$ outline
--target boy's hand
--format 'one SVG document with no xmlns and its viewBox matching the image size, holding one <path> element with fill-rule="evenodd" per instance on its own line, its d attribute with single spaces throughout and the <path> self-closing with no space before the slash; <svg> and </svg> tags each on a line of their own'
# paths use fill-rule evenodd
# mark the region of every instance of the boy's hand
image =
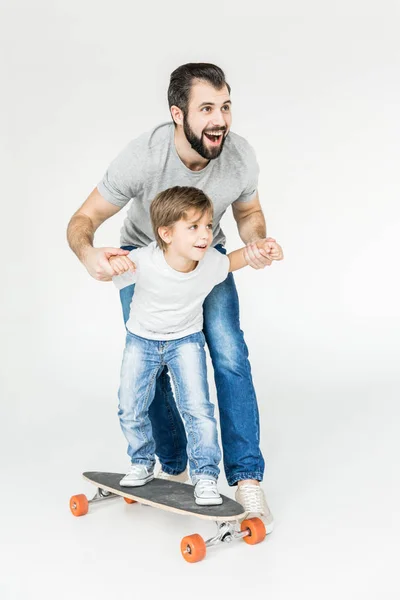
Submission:
<svg viewBox="0 0 400 600">
<path fill-rule="evenodd" d="M 109 260 L 110 265 L 114 271 L 115 275 L 120 275 L 130 270 L 133 274 L 136 270 L 136 265 L 126 256 L 112 256 Z"/>
<path fill-rule="evenodd" d="M 261 269 L 272 264 L 272 260 L 281 260 L 283 256 L 282 248 L 277 243 L 275 239 L 269 237 L 258 241 L 247 244 L 244 250 L 244 254 L 247 264 L 253 268 L 257 269 Z"/>
<path fill-rule="evenodd" d="M 261 245 L 259 247 L 263 249 L 267 252 L 270 259 L 273 260 L 282 260 L 284 256 L 283 255 L 283 251 L 280 245 L 276 241 L 275 239 L 271 238 L 266 238 L 265 240 L 261 240 L 256 243 Z"/>
<path fill-rule="evenodd" d="M 129 251 L 118 248 L 108 247 L 97 248 L 89 247 L 83 255 L 82 262 L 91 276 L 96 280 L 106 282 L 111 281 L 113 276 L 117 274 L 113 269 L 109 262 L 111 257 L 122 256 L 129 254 Z"/>
</svg>

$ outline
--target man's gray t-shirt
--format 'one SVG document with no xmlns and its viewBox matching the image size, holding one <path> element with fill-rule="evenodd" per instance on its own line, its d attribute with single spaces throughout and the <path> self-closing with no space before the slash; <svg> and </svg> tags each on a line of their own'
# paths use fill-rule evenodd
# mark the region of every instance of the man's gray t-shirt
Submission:
<svg viewBox="0 0 400 600">
<path fill-rule="evenodd" d="M 135 274 L 129 272 L 113 277 L 114 284 L 120 289 L 132 284 L 136 284 L 130 308 L 130 315 L 126 325 L 129 331 L 146 339 L 161 340 L 175 340 L 203 330 L 203 302 L 214 287 L 226 279 L 230 265 L 229 257 L 214 248 L 209 248 L 194 270 L 187 273 L 177 271 L 168 264 L 162 250 L 158 247 L 156 242 L 152 242 L 148 247 L 135 249 L 130 252 L 128 256 L 136 266 Z"/>
<path fill-rule="evenodd" d="M 213 234 L 213 245 L 225 244 L 225 237 L 219 223 L 227 208 L 234 202 L 248 202 L 254 198 L 257 190 L 259 170 L 254 151 L 246 140 L 233 132 L 229 132 L 219 157 L 210 161 L 202 171 L 191 171 L 180 159 L 175 147 L 174 138 L 174 126 L 172 122 L 162 124 L 133 140 L 127 146 L 111 163 L 102 180 L 96 187 L 105 200 L 122 208 L 132 199 L 130 206 L 121 231 L 121 245 L 147 246 L 155 239 L 151 224 L 149 206 L 158 193 L 173 186 L 191 186 L 203 190 L 212 200 L 214 207 Z"/>
</svg>

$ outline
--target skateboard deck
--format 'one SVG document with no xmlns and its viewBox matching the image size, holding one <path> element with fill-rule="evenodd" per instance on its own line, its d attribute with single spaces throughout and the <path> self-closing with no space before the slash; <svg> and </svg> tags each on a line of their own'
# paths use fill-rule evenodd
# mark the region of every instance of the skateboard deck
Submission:
<svg viewBox="0 0 400 600">
<path fill-rule="evenodd" d="M 84 472 L 83 477 L 90 482 L 105 490 L 140 503 L 176 513 L 193 515 L 203 519 L 207 519 L 215 521 L 233 521 L 246 517 L 242 505 L 224 495 L 222 505 L 206 506 L 200 506 L 195 503 L 193 492 L 193 486 L 188 484 L 164 480 L 155 478 L 145 485 L 138 487 L 121 487 L 118 482 L 123 478 L 124 474 L 97 472 Z"/>
<path fill-rule="evenodd" d="M 200 506 L 196 504 L 193 493 L 194 489 L 191 485 L 156 478 L 141 487 L 121 487 L 118 482 L 123 478 L 124 474 L 93 471 L 83 472 L 84 479 L 97 487 L 97 494 L 90 500 L 83 494 L 72 496 L 70 500 L 70 510 L 74 516 L 83 516 L 88 512 L 90 504 L 120 496 L 129 504 L 139 503 L 170 512 L 175 513 L 195 516 L 201 519 L 212 520 L 216 522 L 219 531 L 214 537 L 206 541 L 198 534 L 194 534 L 184 537 L 181 542 L 181 552 L 184 559 L 188 562 L 198 562 L 206 556 L 206 548 L 221 542 L 229 542 L 235 539 L 243 539 L 248 544 L 257 544 L 265 538 L 266 532 L 264 524 L 261 519 L 255 518 L 242 520 L 246 515 L 242 506 L 235 501 L 225 496 L 221 505 L 209 506 Z"/>
</svg>

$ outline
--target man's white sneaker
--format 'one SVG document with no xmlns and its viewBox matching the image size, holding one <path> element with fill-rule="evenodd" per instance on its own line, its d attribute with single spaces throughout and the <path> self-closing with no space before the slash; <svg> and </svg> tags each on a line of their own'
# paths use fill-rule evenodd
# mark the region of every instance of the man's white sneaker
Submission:
<svg viewBox="0 0 400 600">
<path fill-rule="evenodd" d="M 218 491 L 216 481 L 213 479 L 200 479 L 196 484 L 194 490 L 194 495 L 196 504 L 203 506 L 213 505 L 217 505 L 222 504 L 223 501 Z"/>
<path fill-rule="evenodd" d="M 263 490 L 259 485 L 248 483 L 239 486 L 235 494 L 235 498 L 238 503 L 242 505 L 247 514 L 246 518 L 258 517 L 262 519 L 265 525 L 267 534 L 272 533 L 274 526 L 274 521 L 273 516 L 267 504 Z"/>
<path fill-rule="evenodd" d="M 150 481 L 154 478 L 154 468 L 148 468 L 141 464 L 132 464 L 129 472 L 119 482 L 121 486 L 128 487 L 136 487 L 144 485 Z"/>
<path fill-rule="evenodd" d="M 187 467 L 182 473 L 175 475 L 169 474 L 165 472 L 161 468 L 157 474 L 155 478 L 171 481 L 186 483 L 188 479 L 188 474 Z"/>
</svg>

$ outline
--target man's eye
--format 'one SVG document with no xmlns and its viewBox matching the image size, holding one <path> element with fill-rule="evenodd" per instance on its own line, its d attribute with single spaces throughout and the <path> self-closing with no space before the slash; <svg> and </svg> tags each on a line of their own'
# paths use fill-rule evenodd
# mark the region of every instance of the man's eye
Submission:
<svg viewBox="0 0 400 600">
<path fill-rule="evenodd" d="M 209 107 L 204 107 L 203 106 L 202 111 L 208 111 L 212 109 Z"/>
<path fill-rule="evenodd" d="M 229 112 L 230 108 L 230 107 L 229 105 L 225 105 L 224 107 L 223 105 L 223 109 L 225 112 Z"/>
</svg>

